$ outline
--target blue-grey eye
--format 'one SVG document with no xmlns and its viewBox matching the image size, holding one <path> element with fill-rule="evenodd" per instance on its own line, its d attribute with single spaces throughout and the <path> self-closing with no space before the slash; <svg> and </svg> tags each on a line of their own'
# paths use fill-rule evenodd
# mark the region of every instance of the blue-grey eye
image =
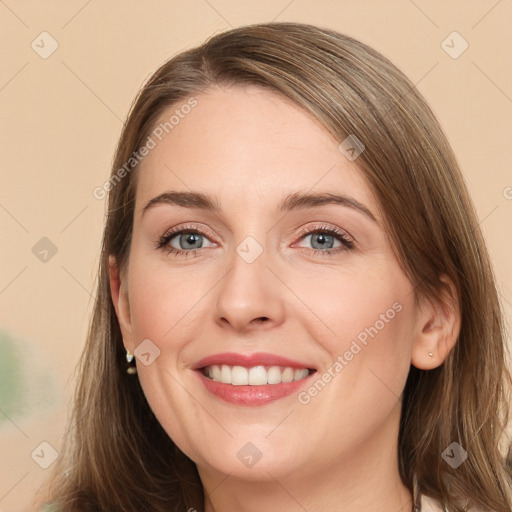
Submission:
<svg viewBox="0 0 512 512">
<path fill-rule="evenodd" d="M 328 234 L 322 233 L 313 233 L 307 236 L 311 236 L 311 241 L 313 249 L 328 249 L 333 248 L 335 240 L 333 236 Z"/>
<path fill-rule="evenodd" d="M 174 248 L 186 250 L 202 248 L 203 244 L 203 235 L 197 233 L 193 233 L 189 232 L 184 234 L 180 234 L 174 237 L 169 241 L 169 245 Z M 178 248 L 174 244 L 175 240 L 179 241 L 178 242 Z"/>
</svg>

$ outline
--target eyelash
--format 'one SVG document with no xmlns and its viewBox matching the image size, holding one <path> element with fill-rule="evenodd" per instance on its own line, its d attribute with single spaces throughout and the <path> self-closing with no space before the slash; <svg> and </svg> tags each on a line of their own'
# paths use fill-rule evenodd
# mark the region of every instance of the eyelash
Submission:
<svg viewBox="0 0 512 512">
<path fill-rule="evenodd" d="M 302 248 L 301 249 L 310 252 L 312 251 L 313 255 L 317 257 L 330 256 L 340 252 L 354 249 L 354 242 L 350 239 L 346 233 L 330 226 L 323 225 L 313 228 L 306 228 L 300 231 L 299 235 L 301 239 L 308 235 L 319 234 L 326 234 L 332 236 L 340 241 L 342 245 L 338 247 L 326 250 Z M 195 258 L 198 249 L 193 249 L 185 250 L 177 249 L 168 245 L 171 239 L 181 234 L 185 234 L 195 233 L 206 237 L 210 236 L 203 231 L 192 226 L 182 226 L 178 229 L 172 230 L 163 235 L 156 244 L 156 248 L 164 251 L 175 256 L 186 256 L 190 255 Z"/>
</svg>

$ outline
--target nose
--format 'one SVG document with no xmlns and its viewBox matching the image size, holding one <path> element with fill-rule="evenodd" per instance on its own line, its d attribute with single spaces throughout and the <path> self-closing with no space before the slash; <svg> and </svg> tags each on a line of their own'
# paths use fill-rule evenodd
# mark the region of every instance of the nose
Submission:
<svg viewBox="0 0 512 512">
<path fill-rule="evenodd" d="M 267 330 L 280 325 L 285 319 L 284 291 L 281 284 L 267 266 L 268 262 L 265 250 L 255 261 L 249 263 L 237 253 L 234 254 L 232 267 L 221 281 L 217 290 L 217 299 L 215 305 L 215 317 L 217 324 L 224 328 L 229 328 L 238 332 L 248 332 L 261 329 Z"/>
</svg>

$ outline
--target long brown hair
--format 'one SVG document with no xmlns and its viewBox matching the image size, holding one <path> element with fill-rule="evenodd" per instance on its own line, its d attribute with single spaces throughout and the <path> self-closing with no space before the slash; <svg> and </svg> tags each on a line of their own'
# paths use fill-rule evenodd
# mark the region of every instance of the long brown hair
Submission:
<svg viewBox="0 0 512 512">
<path fill-rule="evenodd" d="M 462 314 L 461 336 L 443 365 L 429 372 L 412 367 L 404 390 L 398 455 L 402 480 L 411 490 L 416 477 L 421 492 L 439 500 L 450 511 L 462 511 L 466 503 L 500 512 L 510 512 L 512 505 L 510 494 L 511 473 L 499 444 L 508 419 L 508 396 L 510 376 L 507 370 L 502 316 L 491 266 L 473 207 L 455 157 L 431 109 L 407 77 L 377 51 L 352 38 L 327 29 L 293 23 L 270 23 L 241 27 L 215 36 L 200 46 L 181 53 L 163 64 L 143 87 L 133 105 L 120 138 L 108 186 L 110 190 L 94 312 L 78 372 L 78 383 L 67 433 L 46 499 L 58 502 L 64 511 L 181 511 L 204 508 L 202 486 L 194 463 L 175 446 L 151 411 L 137 378 L 127 375 L 123 343 L 109 288 L 109 255 L 114 255 L 121 270 L 127 265 L 132 228 L 138 165 L 125 166 L 145 142 L 165 108 L 183 103 L 213 85 L 258 85 L 280 94 L 308 111 L 340 142 L 352 134 L 364 143 L 365 149 L 356 161 L 379 201 L 394 250 L 418 297 L 440 300 L 445 289 L 442 274 L 454 282 Z M 454 470 L 440 455 L 454 441 L 467 451 L 468 459 Z"/>
</svg>

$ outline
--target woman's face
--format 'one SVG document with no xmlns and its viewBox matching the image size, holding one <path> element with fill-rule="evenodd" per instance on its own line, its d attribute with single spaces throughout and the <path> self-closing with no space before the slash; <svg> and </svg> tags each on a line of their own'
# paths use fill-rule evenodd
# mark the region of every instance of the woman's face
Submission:
<svg viewBox="0 0 512 512">
<path fill-rule="evenodd" d="M 219 89 L 196 95 L 193 108 L 183 108 L 187 100 L 166 110 L 157 124 L 177 115 L 144 158 L 138 177 L 133 232 L 128 266 L 122 282 L 120 318 L 126 347 L 137 355 L 138 375 L 151 408 L 170 437 L 198 465 L 201 475 L 222 473 L 245 479 L 275 479 L 301 470 L 306 475 L 344 462 L 351 468 L 395 455 L 402 393 L 410 366 L 413 340 L 418 328 L 413 289 L 391 249 L 378 205 L 350 152 L 340 152 L 339 143 L 303 110 L 271 92 L 255 87 Z"/>
</svg>

